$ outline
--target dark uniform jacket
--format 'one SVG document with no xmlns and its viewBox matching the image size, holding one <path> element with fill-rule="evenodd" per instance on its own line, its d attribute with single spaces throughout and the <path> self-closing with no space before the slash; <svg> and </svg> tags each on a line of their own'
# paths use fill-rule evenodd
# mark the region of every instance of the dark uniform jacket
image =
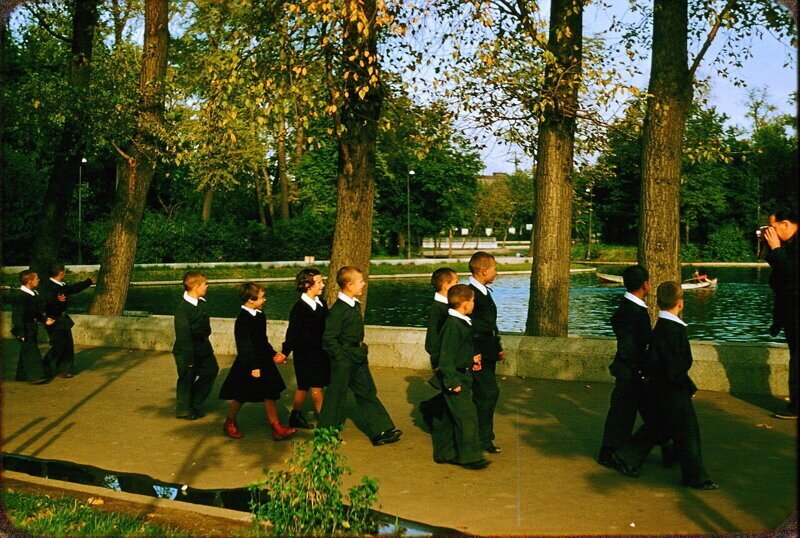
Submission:
<svg viewBox="0 0 800 538">
<path fill-rule="evenodd" d="M 43 280 L 39 288 L 46 316 L 56 320 L 56 322 L 50 326 L 46 327 L 49 331 L 62 330 L 68 329 L 74 326 L 72 319 L 66 313 L 70 296 L 79 293 L 92 285 L 92 279 L 87 279 L 77 283 L 60 286 L 50 279 Z M 63 293 L 66 297 L 66 301 L 58 301 L 58 295 Z"/>
<path fill-rule="evenodd" d="M 483 363 L 498 361 L 498 355 L 503 349 L 500 340 L 499 331 L 497 325 L 497 308 L 489 292 L 485 296 L 475 285 L 469 284 L 475 294 L 475 305 L 470 317 L 472 321 L 473 343 L 476 354 L 481 354 Z"/>
<path fill-rule="evenodd" d="M 438 301 L 434 300 L 429 312 L 425 342 L 425 351 L 429 354 L 432 368 L 437 368 L 439 360 L 439 351 L 441 339 L 440 336 L 441 330 L 448 316 L 449 305 Z"/>
<path fill-rule="evenodd" d="M 692 365 L 693 359 L 687 331 L 685 326 L 675 321 L 663 318 L 659 318 L 653 330 L 652 342 L 654 363 L 653 376 L 653 384 L 658 391 L 681 392 L 686 392 L 690 395 L 694 394 L 697 389 L 687 373 Z"/>
<path fill-rule="evenodd" d="M 174 316 L 174 323 L 176 339 L 172 351 L 176 357 L 189 363 L 196 357 L 205 357 L 213 354 L 213 349 L 209 340 L 211 332 L 210 320 L 207 310 L 206 302 L 200 298 L 196 307 L 184 299 L 182 299 Z"/>
<path fill-rule="evenodd" d="M 364 335 L 364 326 L 359 303 L 355 301 L 355 306 L 351 307 L 341 299 L 337 299 L 331 308 L 325 323 L 325 328 L 322 340 L 323 347 L 333 361 L 351 360 L 355 363 L 363 363 L 367 361 L 367 346 L 363 343 Z"/>
<path fill-rule="evenodd" d="M 472 332 L 473 328 L 466 321 L 449 314 L 442 327 L 439 363 L 439 370 L 441 374 L 445 389 L 449 391 L 466 383 L 471 383 L 471 369 L 475 352 L 473 345 Z"/>
<path fill-rule="evenodd" d="M 649 366 L 651 362 L 650 349 L 652 334 L 648 309 L 639 305 L 623 296 L 619 306 L 612 316 L 611 323 L 617 342 L 617 351 L 613 362 L 609 367 L 610 373 L 615 377 L 623 379 L 641 378 L 648 375 Z"/>
<path fill-rule="evenodd" d="M 781 247 L 770 251 L 766 258 L 772 270 L 769 280 L 770 286 L 775 294 L 775 299 L 773 309 L 773 328 L 776 332 L 790 324 L 796 323 L 797 303 L 797 234 Z"/>
<path fill-rule="evenodd" d="M 42 312 L 42 307 L 39 295 L 31 295 L 19 289 L 15 289 L 12 295 L 12 327 L 11 331 L 14 336 L 22 342 L 38 342 L 38 337 L 37 333 L 38 327 L 38 323 L 45 321 L 45 317 Z"/>
<path fill-rule="evenodd" d="M 322 341 L 328 309 L 324 302 L 317 304 L 317 308 L 312 310 L 311 306 L 301 299 L 297 301 L 291 310 L 285 340 L 282 345 L 282 351 L 286 356 L 293 352 L 295 361 L 300 360 L 318 360 L 322 358 L 327 359 L 327 355 L 322 346 Z"/>
</svg>

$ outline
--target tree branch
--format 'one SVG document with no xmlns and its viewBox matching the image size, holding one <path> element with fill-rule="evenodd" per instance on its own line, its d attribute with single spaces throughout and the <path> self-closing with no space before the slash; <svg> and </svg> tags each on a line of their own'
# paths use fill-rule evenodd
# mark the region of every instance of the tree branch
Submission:
<svg viewBox="0 0 800 538">
<path fill-rule="evenodd" d="M 72 39 L 60 34 L 52 29 L 51 25 L 45 21 L 43 15 L 32 5 L 26 6 L 30 12 L 34 17 L 37 21 L 40 27 L 44 30 L 50 35 L 55 38 L 71 45 L 73 43 Z"/>
<path fill-rule="evenodd" d="M 689 70 L 689 75 L 693 78 L 698 67 L 704 56 L 715 38 L 722 23 L 723 18 L 731 11 L 733 7 L 737 4 L 738 0 L 729 0 L 717 17 L 717 19 L 714 25 L 710 31 L 701 49 L 693 61 L 691 68 Z"/>
</svg>

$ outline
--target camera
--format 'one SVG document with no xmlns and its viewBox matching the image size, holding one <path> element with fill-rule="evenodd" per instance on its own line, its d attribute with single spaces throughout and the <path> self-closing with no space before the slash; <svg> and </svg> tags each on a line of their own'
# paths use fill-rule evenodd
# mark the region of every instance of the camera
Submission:
<svg viewBox="0 0 800 538">
<path fill-rule="evenodd" d="M 755 236 L 757 240 L 761 241 L 765 240 L 765 234 L 766 230 L 770 228 L 769 224 L 758 228 L 755 232 Z"/>
<path fill-rule="evenodd" d="M 756 258 L 760 260 L 764 260 L 769 249 L 766 246 L 766 239 L 765 234 L 766 230 L 771 227 L 768 225 L 759 227 L 755 232 L 755 235 L 757 243 L 757 247 Z"/>
</svg>

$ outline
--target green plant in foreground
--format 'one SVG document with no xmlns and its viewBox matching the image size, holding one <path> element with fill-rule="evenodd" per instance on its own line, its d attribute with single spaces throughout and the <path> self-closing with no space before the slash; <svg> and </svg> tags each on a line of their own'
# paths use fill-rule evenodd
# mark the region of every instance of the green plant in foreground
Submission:
<svg viewBox="0 0 800 538">
<path fill-rule="evenodd" d="M 361 482 L 348 490 L 346 504 L 341 488 L 343 474 L 352 472 L 339 452 L 341 442 L 338 436 L 338 430 L 331 428 L 317 428 L 310 441 L 294 444 L 292 455 L 288 461 L 290 468 L 288 472 L 265 470 L 266 480 L 249 486 L 255 497 L 250 506 L 257 524 L 271 527 L 273 534 L 280 536 L 347 534 L 357 535 L 374 534 L 378 525 L 369 509 L 377 500 L 378 483 L 375 479 L 364 477 Z M 266 490 L 267 500 L 263 502 L 257 497 L 261 490 Z"/>
</svg>

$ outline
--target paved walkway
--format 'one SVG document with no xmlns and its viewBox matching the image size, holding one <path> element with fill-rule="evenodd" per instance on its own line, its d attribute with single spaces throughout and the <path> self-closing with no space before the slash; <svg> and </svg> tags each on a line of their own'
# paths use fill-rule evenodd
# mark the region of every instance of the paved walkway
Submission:
<svg viewBox="0 0 800 538">
<path fill-rule="evenodd" d="M 500 379 L 501 396 L 496 419 L 497 442 L 504 450 L 487 470 L 473 471 L 432 463 L 430 437 L 423 431 L 415 403 L 432 394 L 424 373 L 405 369 L 374 368 L 380 396 L 404 435 L 400 443 L 377 448 L 350 422 L 344 433 L 344 452 L 353 471 L 347 485 L 366 475 L 378 478 L 380 510 L 402 517 L 476 534 L 592 534 L 691 533 L 766 530 L 782 524 L 795 509 L 797 465 L 796 423 L 769 418 L 768 409 L 780 404 L 770 397 L 736 397 L 723 393 L 700 392 L 695 399 L 703 434 L 703 450 L 709 474 L 722 486 L 718 491 L 700 492 L 679 487 L 679 469 L 662 469 L 653 455 L 638 480 L 625 477 L 594 463 L 612 385 L 515 378 Z M 3 451 L 44 458 L 66 460 L 123 472 L 142 473 L 164 481 L 185 483 L 200 488 L 240 487 L 257 480 L 263 467 L 283 468 L 292 443 L 274 443 L 268 434 L 262 405 L 250 404 L 243 408 L 239 423 L 247 438 L 232 441 L 220 434 L 227 403 L 213 399 L 207 417 L 190 423 L 173 418 L 175 367 L 170 353 L 106 348 L 86 348 L 78 353 L 80 375 L 37 387 L 13 381 L 3 382 L 2 409 Z M 3 352 L 5 379 L 14 379 L 17 343 L 5 340 Z M 221 355 L 217 389 L 234 357 Z M 281 368 L 288 385 L 294 387 L 291 366 Z M 288 390 L 282 404 L 291 402 Z"/>
</svg>

